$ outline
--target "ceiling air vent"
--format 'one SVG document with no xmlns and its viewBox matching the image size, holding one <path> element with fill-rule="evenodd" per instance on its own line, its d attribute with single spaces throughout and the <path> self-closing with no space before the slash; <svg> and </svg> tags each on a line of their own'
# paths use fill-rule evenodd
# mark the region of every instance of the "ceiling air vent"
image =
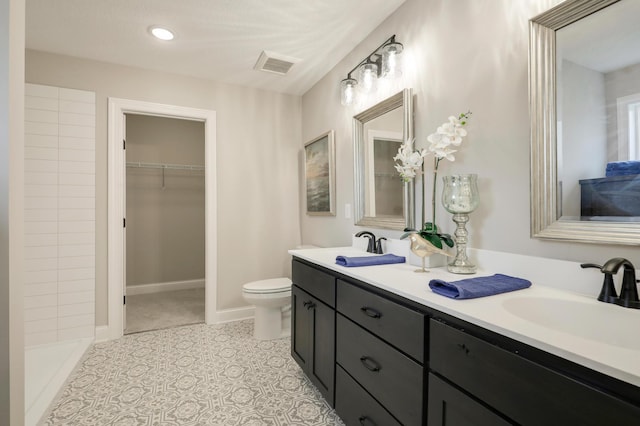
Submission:
<svg viewBox="0 0 640 426">
<path fill-rule="evenodd" d="M 294 58 L 267 51 L 263 51 L 253 69 L 284 75 L 287 74 L 294 64 L 301 60 Z"/>
</svg>

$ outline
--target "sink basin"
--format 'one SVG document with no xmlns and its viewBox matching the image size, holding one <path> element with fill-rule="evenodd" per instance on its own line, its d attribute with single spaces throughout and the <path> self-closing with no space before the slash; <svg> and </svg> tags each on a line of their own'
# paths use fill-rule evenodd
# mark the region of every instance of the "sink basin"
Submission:
<svg viewBox="0 0 640 426">
<path fill-rule="evenodd" d="M 595 301 L 588 301 L 568 300 L 538 297 L 518 297 L 503 301 L 503 305 L 506 310 L 513 315 L 535 324 L 597 342 L 619 347 L 640 350 L 640 311 L 616 306 Z"/>
</svg>

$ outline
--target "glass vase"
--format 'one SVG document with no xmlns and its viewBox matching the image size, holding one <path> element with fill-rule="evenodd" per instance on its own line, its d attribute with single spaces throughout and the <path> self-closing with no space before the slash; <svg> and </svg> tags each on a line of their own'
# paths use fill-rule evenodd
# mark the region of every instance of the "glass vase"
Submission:
<svg viewBox="0 0 640 426">
<path fill-rule="evenodd" d="M 466 251 L 468 239 L 468 232 L 466 229 L 466 224 L 469 220 L 469 213 L 473 212 L 477 207 L 479 203 L 479 195 L 477 185 L 477 174 L 462 174 L 460 175 L 443 176 L 444 186 L 442 196 L 442 202 L 445 209 L 449 212 L 453 214 L 453 220 L 456 224 L 456 229 L 454 233 L 456 248 L 456 255 L 454 259 L 447 267 L 450 272 L 460 274 L 474 274 L 478 268 L 468 260 Z"/>
</svg>

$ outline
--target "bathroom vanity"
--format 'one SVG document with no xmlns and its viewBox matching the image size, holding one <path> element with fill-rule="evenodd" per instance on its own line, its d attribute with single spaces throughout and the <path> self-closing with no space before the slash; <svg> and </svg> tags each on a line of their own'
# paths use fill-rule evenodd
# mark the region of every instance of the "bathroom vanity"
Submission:
<svg viewBox="0 0 640 426">
<path fill-rule="evenodd" d="M 572 312 L 573 307 L 594 317 L 609 315 L 610 327 L 602 327 L 605 331 L 628 326 L 618 321 L 627 320 L 629 329 L 638 335 L 640 312 L 591 301 L 585 297 L 535 285 L 526 290 L 483 298 L 463 301 L 448 299 L 432 293 L 426 285 L 431 278 L 454 280 L 463 278 L 438 269 L 426 274 L 415 274 L 412 266 L 405 264 L 355 268 L 346 268 L 334 264 L 336 254 L 356 255 L 345 249 L 293 250 L 292 355 L 347 425 L 499 425 L 506 424 L 541 425 L 640 425 L 640 345 L 623 339 L 618 332 L 607 332 L 603 342 L 593 338 L 590 323 Z M 541 310 L 541 322 L 565 317 L 568 324 L 558 329 L 536 323 L 536 312 Z M 580 322 L 585 322 L 589 330 L 580 331 Z"/>
</svg>

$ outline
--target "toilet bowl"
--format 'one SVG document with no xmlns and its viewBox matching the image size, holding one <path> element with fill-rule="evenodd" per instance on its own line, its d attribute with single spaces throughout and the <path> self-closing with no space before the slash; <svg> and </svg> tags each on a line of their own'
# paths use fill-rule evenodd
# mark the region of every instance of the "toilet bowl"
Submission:
<svg viewBox="0 0 640 426">
<path fill-rule="evenodd" d="M 242 292 L 245 300 L 248 303 L 255 306 L 254 331 L 254 337 L 259 340 L 269 340 L 290 336 L 290 321 L 291 287 L 292 283 L 289 278 L 275 278 L 265 280 L 255 281 L 244 284 Z"/>
</svg>

